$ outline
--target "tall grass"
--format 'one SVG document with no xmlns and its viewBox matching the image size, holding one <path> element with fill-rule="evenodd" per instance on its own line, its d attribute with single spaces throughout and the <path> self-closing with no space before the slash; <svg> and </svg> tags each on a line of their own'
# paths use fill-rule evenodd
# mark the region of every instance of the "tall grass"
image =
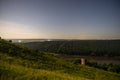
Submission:
<svg viewBox="0 0 120 80">
<path fill-rule="evenodd" d="M 23 59 L 19 58 L 12 57 L 7 55 L 3 53 L 0 53 L 0 80 L 119 80 L 120 78 L 120 74 L 118 74 L 114 73 L 101 70 L 82 65 L 74 65 L 70 64 L 61 70 L 51 70 L 47 69 L 47 70 L 40 68 L 42 69 L 36 69 L 31 66 L 32 67 L 28 67 L 27 64 L 29 64 L 29 61 L 26 61 L 26 62 Z M 23 63 L 24 61 L 26 64 L 26 66 L 22 64 L 25 64 Z M 65 68 L 67 67 L 68 69 Z M 36 65 L 38 65 L 37 63 Z"/>
<path fill-rule="evenodd" d="M 28 68 L 18 65 L 11 65 L 6 62 L 1 62 L 0 67 L 0 73 L 1 77 L 0 75 L 0 80 L 90 80 L 88 79 L 80 77 L 77 77 L 66 73 L 62 73 L 58 71 L 52 71 L 40 69 L 36 69 Z"/>
</svg>

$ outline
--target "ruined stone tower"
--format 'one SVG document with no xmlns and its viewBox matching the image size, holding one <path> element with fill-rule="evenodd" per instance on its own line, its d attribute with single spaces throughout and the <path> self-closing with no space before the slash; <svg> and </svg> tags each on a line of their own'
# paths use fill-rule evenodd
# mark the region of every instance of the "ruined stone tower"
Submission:
<svg viewBox="0 0 120 80">
<path fill-rule="evenodd" d="M 81 64 L 84 65 L 85 65 L 86 60 L 84 59 L 86 58 L 81 58 Z"/>
</svg>

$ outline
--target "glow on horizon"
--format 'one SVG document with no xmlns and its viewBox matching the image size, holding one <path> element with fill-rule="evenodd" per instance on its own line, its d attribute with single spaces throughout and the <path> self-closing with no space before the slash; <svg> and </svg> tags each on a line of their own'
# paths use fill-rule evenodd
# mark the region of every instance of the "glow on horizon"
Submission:
<svg viewBox="0 0 120 80">
<path fill-rule="evenodd" d="M 82 34 L 83 35 L 77 34 L 78 35 L 68 34 L 53 34 L 55 35 L 48 33 L 44 32 L 38 33 L 33 30 L 35 29 L 29 29 L 33 27 L 21 24 L 11 22 L 5 21 L 0 21 L 0 27 L 1 25 L 0 30 L 0 34 L 2 38 L 9 39 L 118 39 L 119 35 L 115 36 L 116 35 L 103 35 L 105 36 L 99 35 L 92 35 L 88 34 L 84 35 Z"/>
<path fill-rule="evenodd" d="M 13 38 L 11 39 L 24 38 L 22 39 L 33 38 L 43 37 L 46 36 L 41 33 L 43 35 L 38 34 L 32 31 L 35 31 L 33 29 L 29 29 L 32 27 L 26 25 L 20 24 L 15 23 L 11 22 L 0 21 L 0 36 L 6 39 Z"/>
</svg>

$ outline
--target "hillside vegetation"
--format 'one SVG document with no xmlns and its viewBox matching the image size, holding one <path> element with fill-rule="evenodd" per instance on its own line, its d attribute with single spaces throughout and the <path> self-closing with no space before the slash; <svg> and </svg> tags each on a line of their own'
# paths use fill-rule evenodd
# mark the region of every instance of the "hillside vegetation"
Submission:
<svg viewBox="0 0 120 80">
<path fill-rule="evenodd" d="M 23 45 L 18 44 L 14 44 L 10 42 L 0 39 L 0 80 L 119 80 L 120 78 L 120 74 L 115 73 L 111 72 L 109 72 L 102 70 L 90 67 L 83 65 L 77 64 L 77 65 L 70 62 L 64 61 L 64 60 L 59 58 L 54 55 L 48 53 L 36 51 L 23 46 Z"/>
<path fill-rule="evenodd" d="M 52 41 L 38 42 L 34 42 L 24 43 L 24 45 L 26 45 L 28 47 L 42 51 L 49 52 L 51 52 L 59 54 L 77 55 L 92 56 L 108 56 L 106 57 L 120 56 L 120 40 L 73 40 L 69 41 Z"/>
</svg>

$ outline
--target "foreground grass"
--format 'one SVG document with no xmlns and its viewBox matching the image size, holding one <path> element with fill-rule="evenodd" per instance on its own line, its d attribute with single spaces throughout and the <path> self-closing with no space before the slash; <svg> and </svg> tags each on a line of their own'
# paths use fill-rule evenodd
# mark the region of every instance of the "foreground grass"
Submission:
<svg viewBox="0 0 120 80">
<path fill-rule="evenodd" d="M 64 68 L 61 70 L 53 70 L 41 68 L 42 69 L 35 69 L 34 67 L 30 66 L 29 67 L 25 65 L 21 64 L 23 63 L 27 63 L 30 61 L 25 62 L 24 59 L 13 57 L 7 55 L 3 53 L 0 53 L 0 80 L 120 80 L 120 74 L 116 74 L 116 73 L 109 72 L 102 70 L 86 66 L 82 65 L 71 65 L 65 66 L 68 68 Z"/>
<path fill-rule="evenodd" d="M 71 75 L 66 73 L 62 73 L 58 71 L 50 71 L 41 69 L 37 69 L 27 68 L 22 66 L 16 65 L 11 65 L 5 62 L 1 62 L 0 67 L 0 73 L 1 77 L 0 75 L 0 80 L 91 80 L 89 79 L 84 78 Z"/>
</svg>

